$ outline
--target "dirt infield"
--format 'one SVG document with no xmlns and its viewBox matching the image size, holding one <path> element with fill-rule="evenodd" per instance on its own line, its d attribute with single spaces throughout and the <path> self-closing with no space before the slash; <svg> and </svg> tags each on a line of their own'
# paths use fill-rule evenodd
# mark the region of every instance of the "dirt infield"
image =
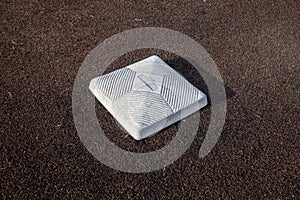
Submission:
<svg viewBox="0 0 300 200">
<path fill-rule="evenodd" d="M 1 59 L 0 88 L 1 113 L 0 156 L 0 199 L 259 199 L 299 199 L 300 194 L 299 187 L 300 161 L 299 157 L 300 125 L 299 93 L 300 81 L 300 1 L 253 1 L 213 0 L 153 1 L 124 0 L 82 1 L 16 1 L 1 1 L 0 6 L 1 19 L 0 54 Z M 218 142 L 210 154 L 199 160 L 198 153 L 210 120 L 210 106 L 201 112 L 201 121 L 197 135 L 189 150 L 179 159 L 162 170 L 143 174 L 124 173 L 110 168 L 95 159 L 85 148 L 78 137 L 72 117 L 72 88 L 78 69 L 87 55 L 98 43 L 115 34 L 132 28 L 149 26 L 167 28 L 179 31 L 193 38 L 207 50 L 217 65 L 225 83 L 228 100 L 228 111 L 224 130 Z M 121 148 L 136 152 L 147 152 L 159 149 L 171 141 L 176 132 L 178 123 L 166 129 L 162 133 L 141 141 L 136 141 L 126 136 L 106 110 L 97 101 L 96 108 L 99 121 L 108 138 Z M 161 50 L 143 49 L 126 54 L 114 62 L 107 71 L 113 70 L 142 59 L 149 55 L 156 54 L 160 56 L 199 88 L 208 91 L 200 77 L 195 77 L 192 66 L 180 57 Z"/>
</svg>

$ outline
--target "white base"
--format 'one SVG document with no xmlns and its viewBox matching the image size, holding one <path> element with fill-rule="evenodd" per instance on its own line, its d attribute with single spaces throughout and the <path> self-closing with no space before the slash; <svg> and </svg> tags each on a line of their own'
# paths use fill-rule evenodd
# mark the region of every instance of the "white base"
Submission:
<svg viewBox="0 0 300 200">
<path fill-rule="evenodd" d="M 152 56 L 143 60 L 105 75 L 92 79 L 90 83 L 89 88 L 93 94 L 134 139 L 139 140 L 150 136 L 158 132 L 164 128 L 180 120 L 197 111 L 207 105 L 207 99 L 205 94 L 196 88 L 169 66 L 161 59 L 157 56 Z"/>
</svg>

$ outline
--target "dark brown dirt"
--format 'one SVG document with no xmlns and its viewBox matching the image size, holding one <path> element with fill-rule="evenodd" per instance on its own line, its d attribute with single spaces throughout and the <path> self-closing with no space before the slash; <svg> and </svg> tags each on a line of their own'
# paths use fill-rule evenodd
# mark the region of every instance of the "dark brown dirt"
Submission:
<svg viewBox="0 0 300 200">
<path fill-rule="evenodd" d="M 200 199 L 266 199 L 299 199 L 300 151 L 299 146 L 300 136 L 299 111 L 300 63 L 300 2 L 295 0 L 261 1 L 206 0 L 160 1 L 115 0 L 91 1 L 31 1 L 0 1 L 1 23 L 1 48 L 0 99 L 1 103 L 0 166 L 0 199 Z M 132 28 L 145 26 L 163 27 L 173 29 L 189 35 L 205 47 L 217 64 L 225 82 L 228 95 L 228 113 L 224 130 L 216 146 L 208 156 L 202 159 L 197 158 L 209 121 L 210 108 L 204 109 L 201 115 L 203 119 L 196 138 L 189 150 L 178 160 L 162 170 L 144 174 L 130 174 L 117 171 L 106 166 L 93 158 L 80 141 L 73 122 L 71 105 L 73 85 L 77 71 L 88 53 L 100 42 L 112 35 Z M 108 114 L 102 123 L 108 137 L 119 146 L 130 151 L 145 152 L 160 148 L 171 140 L 176 130 L 176 125 L 166 129 L 164 133 L 139 142 L 133 140 L 122 132 Z M 191 67 L 181 59 L 162 51 L 142 50 L 124 56 L 114 63 L 113 68 L 117 68 L 141 59 L 147 55 L 156 52 L 197 85 L 197 79 L 190 74 Z M 107 111 L 97 103 L 97 112 L 101 115 Z"/>
</svg>

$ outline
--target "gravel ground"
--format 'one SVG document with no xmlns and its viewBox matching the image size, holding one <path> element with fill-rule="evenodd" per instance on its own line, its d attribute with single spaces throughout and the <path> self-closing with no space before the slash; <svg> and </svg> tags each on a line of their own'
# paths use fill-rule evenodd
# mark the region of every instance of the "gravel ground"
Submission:
<svg viewBox="0 0 300 200">
<path fill-rule="evenodd" d="M 300 126 L 299 122 L 300 52 L 300 2 L 289 0 L 283 1 L 185 0 L 179 1 L 149 0 L 55 1 L 9 1 L 1 0 L 0 5 L 1 49 L 0 98 L 1 103 L 0 166 L 0 199 L 262 199 L 299 199 L 299 171 L 300 161 L 299 156 Z M 210 154 L 202 159 L 198 159 L 198 152 L 208 127 L 210 116 L 210 106 L 201 112 L 202 118 L 196 138 L 187 152 L 178 160 L 161 170 L 149 173 L 139 174 L 124 173 L 110 168 L 98 161 L 87 151 L 77 135 L 72 115 L 72 88 L 79 67 L 90 51 L 100 42 L 117 33 L 134 28 L 147 26 L 162 27 L 176 30 L 188 35 L 201 44 L 209 53 L 217 65 L 226 85 L 228 100 L 228 111 L 224 130 L 218 142 Z M 178 123 L 166 129 L 162 133 L 142 141 L 135 141 L 126 135 L 101 105 L 96 103 L 97 116 L 108 138 L 121 148 L 136 152 L 149 152 L 160 148 L 169 143 L 176 133 Z M 114 70 L 153 54 L 159 55 L 197 86 L 206 91 L 205 84 L 191 73 L 193 67 L 183 59 L 164 51 L 152 49 L 145 49 L 129 53 L 116 60 L 108 70 Z"/>
</svg>

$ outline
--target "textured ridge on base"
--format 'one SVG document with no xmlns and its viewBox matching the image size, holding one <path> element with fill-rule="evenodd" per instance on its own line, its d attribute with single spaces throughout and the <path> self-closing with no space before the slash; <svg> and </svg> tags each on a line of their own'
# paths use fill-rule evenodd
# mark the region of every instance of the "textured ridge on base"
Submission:
<svg viewBox="0 0 300 200">
<path fill-rule="evenodd" d="M 132 90 L 132 85 L 136 72 L 133 71 L 127 68 L 124 68 L 117 70 L 108 74 L 101 76 L 97 78 L 97 86 L 111 101 L 115 101 L 127 93 Z"/>
</svg>

